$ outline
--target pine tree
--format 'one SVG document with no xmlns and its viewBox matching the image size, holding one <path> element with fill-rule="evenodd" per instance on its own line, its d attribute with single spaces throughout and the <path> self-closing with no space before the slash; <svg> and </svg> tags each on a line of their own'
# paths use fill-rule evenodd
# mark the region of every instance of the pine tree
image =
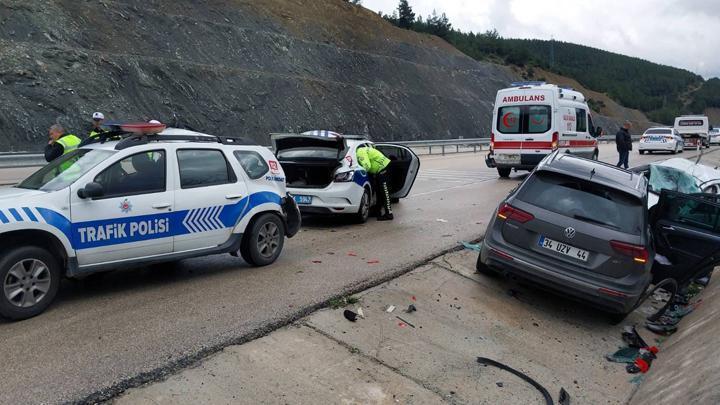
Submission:
<svg viewBox="0 0 720 405">
<path fill-rule="evenodd" d="M 415 14 L 412 9 L 407 0 L 400 0 L 398 7 L 398 26 L 401 28 L 408 29 L 412 28 L 415 21 Z"/>
</svg>

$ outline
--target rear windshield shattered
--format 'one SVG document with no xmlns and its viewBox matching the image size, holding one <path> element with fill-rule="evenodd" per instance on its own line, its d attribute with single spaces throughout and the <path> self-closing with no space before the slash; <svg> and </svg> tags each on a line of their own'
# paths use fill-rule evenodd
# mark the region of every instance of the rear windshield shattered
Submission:
<svg viewBox="0 0 720 405">
<path fill-rule="evenodd" d="M 517 199 L 550 211 L 586 222 L 635 235 L 640 235 L 642 230 L 643 204 L 641 200 L 623 192 L 587 181 L 557 174 L 540 172 L 533 175 L 519 193 Z"/>
</svg>

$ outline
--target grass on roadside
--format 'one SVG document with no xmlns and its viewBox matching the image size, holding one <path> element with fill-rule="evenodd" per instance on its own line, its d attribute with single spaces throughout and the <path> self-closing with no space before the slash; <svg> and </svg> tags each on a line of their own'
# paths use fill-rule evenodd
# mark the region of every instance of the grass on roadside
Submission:
<svg viewBox="0 0 720 405">
<path fill-rule="evenodd" d="M 326 304 L 333 309 L 336 309 L 344 307 L 348 305 L 353 305 L 359 302 L 358 298 L 351 296 L 347 296 L 343 297 L 337 297 L 330 299 Z"/>
</svg>

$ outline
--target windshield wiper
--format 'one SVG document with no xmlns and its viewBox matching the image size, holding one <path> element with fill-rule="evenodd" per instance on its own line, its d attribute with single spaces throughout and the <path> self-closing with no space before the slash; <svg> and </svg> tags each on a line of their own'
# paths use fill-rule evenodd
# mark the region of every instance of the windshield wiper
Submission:
<svg viewBox="0 0 720 405">
<path fill-rule="evenodd" d="M 595 223 L 601 225 L 610 227 L 616 229 L 621 229 L 618 226 L 595 219 L 581 215 L 575 214 L 572 218 L 587 222 Z"/>
</svg>

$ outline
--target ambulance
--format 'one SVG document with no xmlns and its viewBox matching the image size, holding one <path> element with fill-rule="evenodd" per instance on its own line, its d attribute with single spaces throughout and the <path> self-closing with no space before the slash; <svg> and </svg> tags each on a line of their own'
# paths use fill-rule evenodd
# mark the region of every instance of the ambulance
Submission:
<svg viewBox="0 0 720 405">
<path fill-rule="evenodd" d="M 599 154 L 597 137 L 602 133 L 602 129 L 594 126 L 589 108 L 582 93 L 575 90 L 541 82 L 520 82 L 498 91 L 494 108 L 492 122 L 490 151 L 486 159 L 487 166 L 498 170 L 500 177 L 508 177 L 512 170 L 533 170 L 543 158 L 553 151 L 558 150 L 596 160 Z"/>
</svg>

